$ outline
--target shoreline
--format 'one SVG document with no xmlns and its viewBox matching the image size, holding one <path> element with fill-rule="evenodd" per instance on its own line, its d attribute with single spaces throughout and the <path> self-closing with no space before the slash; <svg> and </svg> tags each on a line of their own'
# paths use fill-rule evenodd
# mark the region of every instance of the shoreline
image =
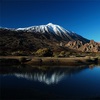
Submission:
<svg viewBox="0 0 100 100">
<path fill-rule="evenodd" d="M 19 64 L 17 65 L 21 64 L 32 65 L 40 65 L 38 66 L 43 65 L 51 65 L 52 66 L 54 65 L 61 66 L 59 65 L 72 66 L 87 65 L 94 64 L 100 64 L 100 59 L 95 57 L 57 57 L 59 58 L 53 57 L 40 57 L 26 56 L 0 56 L 0 65 L 12 65 L 17 64 L 15 65 Z"/>
</svg>

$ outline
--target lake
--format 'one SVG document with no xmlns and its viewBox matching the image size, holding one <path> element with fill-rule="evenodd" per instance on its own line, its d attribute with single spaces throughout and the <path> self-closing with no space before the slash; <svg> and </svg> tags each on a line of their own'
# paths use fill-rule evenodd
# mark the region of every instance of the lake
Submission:
<svg viewBox="0 0 100 100">
<path fill-rule="evenodd" d="M 93 99 L 100 99 L 100 66 L 78 66 L 74 67 L 62 66 L 59 67 L 55 66 L 28 66 L 24 65 L 22 66 L 18 65 L 20 66 L 1 66 L 0 69 L 0 98 L 8 100 L 8 99 L 13 100 L 21 100 L 25 99 L 29 100 L 38 99 L 49 100 L 53 99 L 53 100 L 57 99 L 64 100 L 74 100 Z"/>
</svg>

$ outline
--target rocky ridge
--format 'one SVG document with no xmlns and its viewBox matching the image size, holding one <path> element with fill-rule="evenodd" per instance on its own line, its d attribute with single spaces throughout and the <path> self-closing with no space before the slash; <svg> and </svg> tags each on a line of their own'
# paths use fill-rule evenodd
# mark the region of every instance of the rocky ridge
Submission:
<svg viewBox="0 0 100 100">
<path fill-rule="evenodd" d="M 77 40 L 79 41 L 69 41 L 66 45 L 65 43 L 65 47 L 67 47 L 73 49 L 77 49 L 78 51 L 87 52 L 100 52 L 100 43 L 95 42 L 94 40 L 90 40 L 90 42 L 89 43 L 85 43 L 85 44 L 81 41 Z"/>
</svg>

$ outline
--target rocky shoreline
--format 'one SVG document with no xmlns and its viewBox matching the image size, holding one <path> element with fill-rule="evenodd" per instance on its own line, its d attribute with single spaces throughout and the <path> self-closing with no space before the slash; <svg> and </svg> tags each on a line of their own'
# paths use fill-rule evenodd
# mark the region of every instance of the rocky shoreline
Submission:
<svg viewBox="0 0 100 100">
<path fill-rule="evenodd" d="M 95 57 L 74 57 L 66 58 L 68 57 L 64 58 L 65 57 L 62 58 L 58 57 L 60 58 L 52 57 L 36 57 L 22 56 L 11 56 L 13 57 L 7 56 L 3 56 L 1 57 L 0 58 L 0 65 L 17 65 L 21 64 L 34 65 L 54 65 L 61 66 L 59 65 L 72 66 L 86 65 L 95 64 L 100 64 L 100 59 Z"/>
</svg>

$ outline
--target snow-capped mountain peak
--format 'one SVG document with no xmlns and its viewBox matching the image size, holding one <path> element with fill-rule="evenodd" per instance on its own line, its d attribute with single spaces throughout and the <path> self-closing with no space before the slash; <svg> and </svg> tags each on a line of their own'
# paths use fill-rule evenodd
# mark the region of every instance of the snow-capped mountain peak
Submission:
<svg viewBox="0 0 100 100">
<path fill-rule="evenodd" d="M 49 23 L 46 25 L 54 26 L 54 24 L 53 23 Z"/>
<path fill-rule="evenodd" d="M 22 31 L 35 32 L 39 32 L 44 33 L 45 32 L 54 33 L 56 33 L 54 34 L 61 33 L 59 34 L 68 32 L 71 33 L 69 31 L 65 29 L 58 25 L 51 23 L 49 23 L 45 25 L 33 26 L 24 28 L 20 28 L 16 29 L 17 31 L 22 30 Z"/>
<path fill-rule="evenodd" d="M 14 30 L 17 31 L 21 31 L 30 32 L 34 34 L 35 32 L 37 34 L 38 33 L 50 36 L 51 37 L 52 35 L 52 37 L 57 39 L 58 41 L 59 39 L 62 40 L 70 41 L 75 40 L 80 40 L 84 38 L 79 35 L 71 31 L 69 31 L 62 27 L 58 25 L 51 23 L 49 23 L 45 25 L 34 26 L 23 28 L 19 28 Z"/>
</svg>

